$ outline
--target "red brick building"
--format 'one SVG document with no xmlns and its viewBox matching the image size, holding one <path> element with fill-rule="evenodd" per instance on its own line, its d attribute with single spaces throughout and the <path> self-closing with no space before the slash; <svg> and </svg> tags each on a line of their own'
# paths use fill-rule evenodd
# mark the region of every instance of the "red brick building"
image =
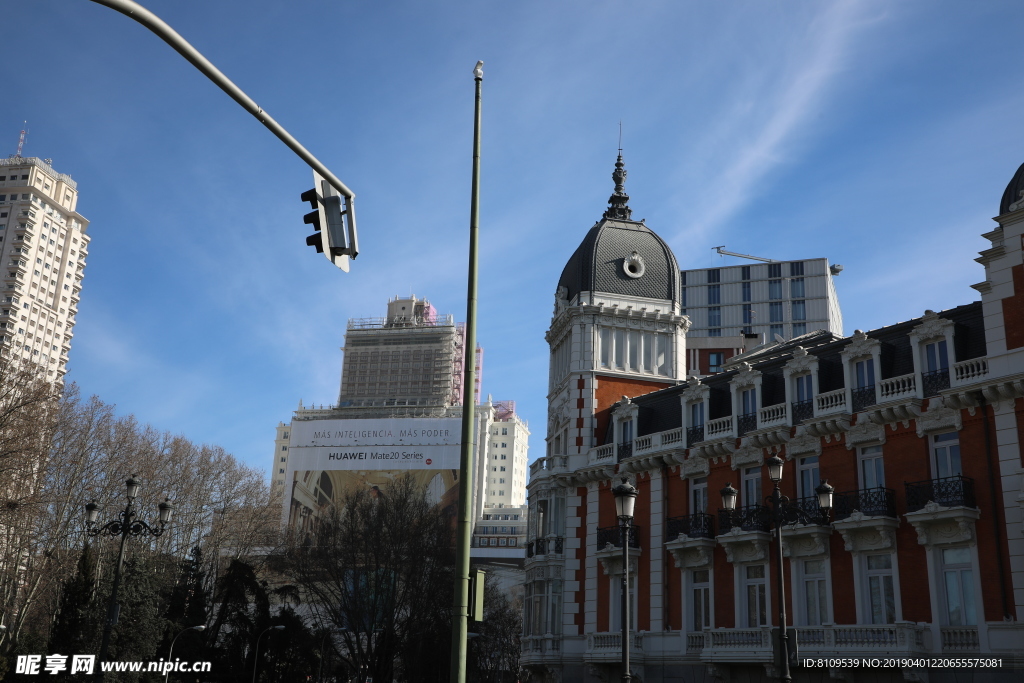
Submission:
<svg viewBox="0 0 1024 683">
<path fill-rule="evenodd" d="M 771 342 L 728 359 L 719 375 L 683 381 L 687 320 L 681 313 L 677 267 L 670 249 L 645 224 L 631 221 L 620 160 L 610 208 L 572 256 L 561 277 L 548 340 L 552 348 L 547 455 L 532 464 L 523 663 L 541 680 L 580 683 L 619 678 L 621 550 L 610 487 L 624 476 L 639 489 L 630 558 L 634 674 L 640 681 L 763 680 L 775 675 L 772 629 L 779 624 L 773 532 L 762 507 L 773 486 L 763 463 L 774 454 L 786 461 L 780 491 L 807 514 L 782 530 L 786 615 L 802 658 L 977 658 L 1001 660 L 999 671 L 986 671 L 984 680 L 1024 680 L 1024 542 L 1022 538 L 1024 390 L 1024 166 L 1015 174 L 1002 199 L 996 228 L 984 235 L 993 244 L 976 259 L 984 268 L 979 301 L 844 338 L 823 330 L 788 342 Z M 965 670 L 905 666 L 891 669 L 793 669 L 794 680 L 973 680 Z M 823 518 L 813 491 L 824 478 L 835 488 L 832 510 Z M 723 513 L 720 491 L 729 483 L 740 492 L 736 513 Z"/>
</svg>

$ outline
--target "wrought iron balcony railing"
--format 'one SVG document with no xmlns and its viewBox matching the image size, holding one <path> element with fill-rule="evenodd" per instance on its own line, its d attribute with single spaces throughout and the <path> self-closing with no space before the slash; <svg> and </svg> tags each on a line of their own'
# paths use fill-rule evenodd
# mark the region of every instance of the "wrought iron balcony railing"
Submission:
<svg viewBox="0 0 1024 683">
<path fill-rule="evenodd" d="M 715 535 L 715 525 L 713 515 L 706 513 L 696 513 L 691 515 L 668 518 L 666 522 L 667 534 L 666 540 L 674 540 L 682 535 L 692 538 L 704 538 L 713 539 Z"/>
<path fill-rule="evenodd" d="M 737 416 L 737 437 L 740 437 L 747 433 L 757 429 L 757 413 L 755 412 Z"/>
<path fill-rule="evenodd" d="M 852 406 L 853 412 L 859 412 L 876 403 L 876 399 L 875 384 L 852 389 Z"/>
<path fill-rule="evenodd" d="M 797 523 L 804 524 L 808 523 L 828 526 L 829 522 L 828 513 L 820 507 L 817 495 L 790 500 L 783 508 L 784 512 L 784 523 L 789 524 Z M 802 511 L 803 517 L 798 511 Z"/>
<path fill-rule="evenodd" d="M 633 446 L 632 442 L 627 442 L 618 444 L 617 449 L 617 456 L 618 462 L 628 458 L 632 456 L 633 450 Z"/>
<path fill-rule="evenodd" d="M 771 512 L 765 505 L 753 505 L 730 511 L 730 510 L 719 509 L 719 534 L 726 534 L 734 528 L 738 528 L 744 531 L 769 531 L 772 527 Z"/>
<path fill-rule="evenodd" d="M 687 445 L 688 448 L 699 442 L 704 441 L 704 428 L 703 424 L 698 426 L 690 427 L 686 429 Z"/>
<path fill-rule="evenodd" d="M 796 424 L 812 417 L 813 417 L 813 399 L 809 399 L 804 401 L 796 401 L 791 404 L 791 414 L 792 424 Z"/>
<path fill-rule="evenodd" d="M 948 368 L 922 373 L 923 394 L 925 398 L 938 395 L 941 391 L 950 387 L 950 378 Z"/>
<path fill-rule="evenodd" d="M 879 487 L 878 488 L 850 491 L 836 494 L 834 500 L 834 519 L 837 521 L 848 518 L 853 512 L 858 511 L 867 516 L 881 516 L 896 518 L 895 501 L 895 492 L 891 489 Z"/>
<path fill-rule="evenodd" d="M 955 475 L 955 476 L 924 481 L 905 483 L 908 512 L 914 512 L 922 509 L 930 501 L 946 507 L 956 506 L 977 507 L 974 494 L 973 479 Z"/>
<path fill-rule="evenodd" d="M 621 548 L 620 526 L 617 526 L 597 528 L 597 544 L 599 550 L 609 544 Z M 628 543 L 629 547 L 640 548 L 640 527 L 634 524 L 629 529 Z"/>
<path fill-rule="evenodd" d="M 551 553 L 559 554 L 563 552 L 563 537 L 554 537 L 552 538 L 539 538 L 527 544 L 526 557 L 542 556 Z"/>
</svg>

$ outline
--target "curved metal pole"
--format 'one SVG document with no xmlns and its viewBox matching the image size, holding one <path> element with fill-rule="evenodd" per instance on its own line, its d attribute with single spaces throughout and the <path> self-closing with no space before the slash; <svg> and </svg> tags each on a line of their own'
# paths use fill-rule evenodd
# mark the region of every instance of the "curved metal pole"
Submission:
<svg viewBox="0 0 1024 683">
<path fill-rule="evenodd" d="M 222 73 L 197 50 L 162 20 L 150 11 L 132 0 L 91 0 L 94 2 L 118 11 L 146 27 L 167 43 L 258 120 L 311 167 L 327 180 L 343 195 L 352 200 L 356 195 L 326 167 L 255 102 Z"/>
<path fill-rule="evenodd" d="M 259 643 L 262 635 L 276 628 L 275 626 L 271 626 L 261 632 L 257 639 L 255 647 L 254 668 L 253 679 L 253 683 L 256 683 L 256 678 L 258 670 L 258 663 Z"/>
<path fill-rule="evenodd" d="M 170 647 L 167 661 L 169 663 L 173 661 L 173 649 L 177 639 L 186 632 L 192 630 L 203 630 L 204 627 L 191 626 L 184 629 L 177 634 L 172 641 Z M 165 674 L 165 683 L 168 681 L 170 669 L 169 668 Z"/>
</svg>

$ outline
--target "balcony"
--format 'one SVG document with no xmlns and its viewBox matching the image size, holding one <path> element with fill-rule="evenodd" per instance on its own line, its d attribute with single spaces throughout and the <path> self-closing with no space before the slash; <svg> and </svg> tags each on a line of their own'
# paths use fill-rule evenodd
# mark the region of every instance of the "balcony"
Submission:
<svg viewBox="0 0 1024 683">
<path fill-rule="evenodd" d="M 621 534 L 619 526 L 597 528 L 597 546 L 599 550 L 609 545 L 617 548 L 621 548 Z M 640 534 L 641 528 L 635 524 L 629 527 L 628 544 L 630 548 L 640 548 Z"/>
<path fill-rule="evenodd" d="M 727 438 L 734 438 L 733 431 L 733 424 L 731 416 L 711 420 L 705 424 L 705 436 L 708 441 Z"/>
<path fill-rule="evenodd" d="M 687 448 L 692 447 L 697 443 L 704 441 L 704 431 L 705 433 L 704 425 L 695 426 L 687 428 L 686 433 L 686 438 Z"/>
<path fill-rule="evenodd" d="M 784 509 L 785 519 L 784 524 L 809 524 L 828 526 L 829 522 L 828 513 L 820 507 L 817 495 L 815 495 L 804 497 L 790 501 L 789 507 Z M 801 516 L 797 510 L 802 511 L 804 515 L 807 519 Z"/>
<path fill-rule="evenodd" d="M 916 380 L 916 376 L 913 372 L 909 374 L 886 379 L 882 379 L 879 383 L 879 388 L 880 402 L 883 403 L 917 397 Z"/>
<path fill-rule="evenodd" d="M 620 462 L 633 456 L 633 446 L 632 442 L 625 442 L 617 445 L 616 450 L 617 460 Z"/>
<path fill-rule="evenodd" d="M 855 388 L 851 390 L 851 399 L 852 409 L 854 413 L 861 412 L 868 407 L 873 405 L 877 402 L 876 399 L 875 384 Z"/>
<path fill-rule="evenodd" d="M 715 535 L 715 521 L 713 515 L 705 513 L 696 513 L 691 515 L 668 518 L 666 522 L 666 540 L 672 540 L 682 536 L 693 538 L 700 538 L 713 539 Z"/>
<path fill-rule="evenodd" d="M 814 411 L 813 400 L 806 400 L 791 403 L 791 407 L 792 424 L 796 425 L 805 420 L 813 417 Z"/>
<path fill-rule="evenodd" d="M 844 388 L 833 391 L 822 393 L 815 397 L 816 406 L 815 417 L 847 412 L 846 392 Z"/>
<path fill-rule="evenodd" d="M 784 403 L 774 405 L 762 408 L 758 412 L 758 423 L 761 428 L 788 426 L 787 415 L 787 405 Z"/>
<path fill-rule="evenodd" d="M 541 557 L 551 554 L 559 554 L 563 553 L 563 537 L 554 537 L 550 538 L 540 538 L 526 544 L 526 558 Z"/>
<path fill-rule="evenodd" d="M 586 650 L 583 659 L 588 662 L 606 662 L 613 663 L 621 661 L 621 633 L 615 632 L 608 632 L 604 633 L 595 633 L 587 634 Z M 644 633 L 639 633 L 631 634 L 630 653 L 638 663 L 643 660 L 644 648 Z"/>
<path fill-rule="evenodd" d="M 973 479 L 966 478 L 961 475 L 950 477 L 909 483 L 905 483 L 908 512 L 916 512 L 925 508 L 930 501 L 944 507 L 976 507 L 973 485 Z"/>
<path fill-rule="evenodd" d="M 895 519 L 896 515 L 894 490 L 886 488 L 875 488 L 844 492 L 836 494 L 834 500 L 834 518 L 837 522 L 847 519 L 855 512 L 859 512 L 865 516 L 881 516 Z"/>
<path fill-rule="evenodd" d="M 744 507 L 736 510 L 719 509 L 719 534 L 726 534 L 735 529 L 746 531 L 769 532 L 772 527 L 771 512 L 766 506 L 758 504 Z"/>
<path fill-rule="evenodd" d="M 950 376 L 948 368 L 921 373 L 922 374 L 923 396 L 926 398 L 936 396 L 943 390 L 950 388 Z"/>
</svg>

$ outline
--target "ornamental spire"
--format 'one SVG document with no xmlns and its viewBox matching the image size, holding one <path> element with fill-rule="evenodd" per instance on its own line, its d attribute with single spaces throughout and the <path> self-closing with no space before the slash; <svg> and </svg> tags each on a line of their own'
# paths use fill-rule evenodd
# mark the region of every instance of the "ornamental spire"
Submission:
<svg viewBox="0 0 1024 683">
<path fill-rule="evenodd" d="M 629 196 L 625 193 L 624 184 L 627 175 L 620 150 L 615 167 L 615 169 L 612 174 L 612 178 L 615 184 L 614 192 L 609 199 L 609 208 L 604 212 L 603 217 L 607 219 L 622 220 L 631 220 L 631 210 L 628 206 Z"/>
</svg>

